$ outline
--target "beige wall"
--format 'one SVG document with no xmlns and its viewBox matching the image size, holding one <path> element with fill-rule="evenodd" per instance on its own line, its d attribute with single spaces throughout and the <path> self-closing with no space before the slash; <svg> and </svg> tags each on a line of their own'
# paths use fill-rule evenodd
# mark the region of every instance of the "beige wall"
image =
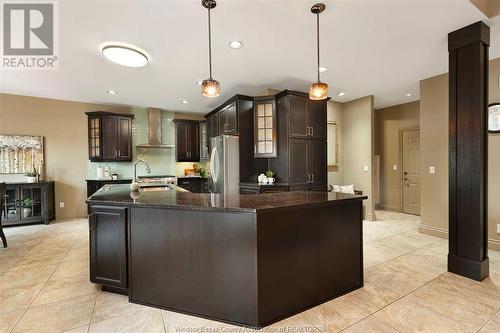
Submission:
<svg viewBox="0 0 500 333">
<path fill-rule="evenodd" d="M 336 102 L 331 100 L 327 102 L 327 121 L 336 122 L 337 126 L 337 162 L 338 160 L 337 166 L 328 166 L 328 184 L 332 185 L 333 184 L 342 185 L 344 181 L 343 176 L 343 159 L 342 154 L 343 154 L 342 131 L 342 103 Z M 328 146 L 332 143 L 328 142 Z"/>
<path fill-rule="evenodd" d="M 343 151 L 342 155 L 343 165 L 343 173 L 344 184 L 354 184 L 355 189 L 363 190 L 363 194 L 368 195 L 368 199 L 364 201 L 365 211 L 365 218 L 369 220 L 375 219 L 373 197 L 372 192 L 374 180 L 372 174 L 374 139 L 373 141 L 374 115 L 374 96 L 368 96 L 342 104 L 342 133 Z M 369 168 L 367 173 L 364 170 L 365 164 Z"/>
<path fill-rule="evenodd" d="M 422 216 L 420 231 L 439 235 L 446 236 L 448 227 L 448 74 L 444 74 L 420 81 L 420 118 L 421 140 L 421 218 Z M 498 204 L 500 200 L 500 174 L 497 170 L 500 163 L 500 134 L 489 134 L 489 177 L 488 186 L 489 190 L 488 231 L 488 236 L 490 240 L 490 246 L 500 249 L 500 236 L 496 231 L 496 224 L 500 223 L 500 208 Z M 500 57 L 490 61 L 489 74 L 489 102 L 500 102 L 500 89 L 498 83 L 500 72 Z M 436 166 L 436 175 L 430 175 L 428 171 L 430 166 Z"/>
<path fill-rule="evenodd" d="M 379 208 L 398 211 L 402 211 L 401 202 L 402 183 L 401 174 L 402 170 L 401 159 L 401 140 L 400 136 L 401 130 L 419 128 L 419 112 L 420 110 L 419 101 L 394 106 L 382 109 L 375 110 L 375 126 L 374 130 L 375 144 L 375 155 L 380 155 L 380 175 Z M 392 169 L 395 164 L 397 166 L 397 170 Z"/>
<path fill-rule="evenodd" d="M 81 216 L 86 216 L 86 208 L 84 202 L 86 198 L 86 178 L 88 154 L 87 143 L 87 118 L 84 112 L 95 111 L 113 111 L 128 112 L 130 110 L 109 106 L 56 100 L 4 94 L 0 94 L 0 134 L 38 135 L 45 137 L 45 160 L 46 178 L 55 181 L 55 189 L 56 211 L 57 218 L 69 218 Z M 65 201 L 65 208 L 59 208 L 59 201 Z M 10 176 L 0 175 L 0 181 Z"/>
</svg>

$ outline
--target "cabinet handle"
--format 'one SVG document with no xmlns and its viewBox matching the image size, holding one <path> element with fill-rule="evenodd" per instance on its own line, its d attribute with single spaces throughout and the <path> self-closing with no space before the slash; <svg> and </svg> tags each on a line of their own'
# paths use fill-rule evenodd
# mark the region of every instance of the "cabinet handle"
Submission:
<svg viewBox="0 0 500 333">
<path fill-rule="evenodd" d="M 314 127 L 310 127 L 311 129 L 311 136 L 314 136 Z"/>
<path fill-rule="evenodd" d="M 311 174 L 311 183 L 314 183 L 314 174 Z"/>
<path fill-rule="evenodd" d="M 310 128 L 308 125 L 306 128 L 306 136 L 309 136 L 310 134 Z"/>
</svg>

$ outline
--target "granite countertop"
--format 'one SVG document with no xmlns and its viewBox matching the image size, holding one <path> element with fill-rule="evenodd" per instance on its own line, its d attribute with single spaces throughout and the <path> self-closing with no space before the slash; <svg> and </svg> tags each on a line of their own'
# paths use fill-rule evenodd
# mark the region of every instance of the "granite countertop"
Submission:
<svg viewBox="0 0 500 333">
<path fill-rule="evenodd" d="M 329 192 L 309 192 L 305 191 L 259 194 L 253 195 L 227 195 L 199 193 L 193 193 L 186 191 L 175 185 L 168 185 L 172 190 L 160 191 L 130 192 L 129 185 L 124 184 L 122 185 L 109 185 L 104 187 L 87 199 L 87 203 L 93 204 L 116 205 L 127 205 L 144 207 L 195 210 L 201 210 L 255 213 L 259 211 L 290 207 L 303 206 L 328 203 L 337 204 L 341 202 L 367 199 L 366 196 Z"/>
<path fill-rule="evenodd" d="M 247 186 L 262 187 L 282 186 L 289 186 L 289 184 L 287 183 L 276 182 L 274 183 L 269 184 L 269 183 L 248 182 L 240 182 L 239 185 Z"/>
<path fill-rule="evenodd" d="M 110 182 L 124 181 L 128 181 L 132 182 L 132 178 L 121 178 L 117 179 L 86 179 L 86 181 L 97 182 L 97 181 Z"/>
</svg>

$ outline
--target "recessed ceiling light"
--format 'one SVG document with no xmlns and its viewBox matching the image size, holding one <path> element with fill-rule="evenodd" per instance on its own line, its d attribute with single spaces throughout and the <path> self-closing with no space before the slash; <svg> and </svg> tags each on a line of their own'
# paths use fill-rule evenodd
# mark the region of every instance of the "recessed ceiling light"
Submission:
<svg viewBox="0 0 500 333">
<path fill-rule="evenodd" d="M 407 92 L 406 97 L 410 97 L 413 95 L 410 93 L 408 93 Z"/>
<path fill-rule="evenodd" d="M 132 46 L 126 46 L 118 44 L 107 44 L 101 48 L 102 54 L 109 60 L 113 62 L 124 66 L 131 67 L 143 67 L 147 65 L 149 61 L 149 59 L 145 52 L 136 47 Z"/>
<path fill-rule="evenodd" d="M 198 80 L 197 82 L 196 80 L 196 85 L 201 86 L 203 82 L 203 80 Z"/>
<path fill-rule="evenodd" d="M 319 67 L 319 71 L 322 72 L 326 72 L 328 69 L 328 67 Z"/>
<path fill-rule="evenodd" d="M 111 95 L 117 95 L 117 91 L 113 90 L 107 90 L 106 92 Z"/>
<path fill-rule="evenodd" d="M 229 47 L 233 49 L 239 49 L 243 47 L 243 43 L 240 41 L 234 40 L 236 41 L 230 41 L 228 44 Z"/>
<path fill-rule="evenodd" d="M 338 95 L 340 97 L 344 96 L 347 94 L 344 92 L 339 92 Z"/>
<path fill-rule="evenodd" d="M 182 100 L 181 103 L 183 104 L 187 104 L 190 103 L 186 100 Z"/>
</svg>

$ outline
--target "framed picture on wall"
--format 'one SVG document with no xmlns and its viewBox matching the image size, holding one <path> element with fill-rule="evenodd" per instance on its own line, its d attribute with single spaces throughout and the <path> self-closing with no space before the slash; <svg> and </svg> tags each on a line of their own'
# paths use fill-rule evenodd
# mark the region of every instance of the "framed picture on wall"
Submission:
<svg viewBox="0 0 500 333">
<path fill-rule="evenodd" d="M 488 131 L 491 133 L 500 133 L 500 103 L 493 103 L 489 105 L 488 112 Z"/>
</svg>

